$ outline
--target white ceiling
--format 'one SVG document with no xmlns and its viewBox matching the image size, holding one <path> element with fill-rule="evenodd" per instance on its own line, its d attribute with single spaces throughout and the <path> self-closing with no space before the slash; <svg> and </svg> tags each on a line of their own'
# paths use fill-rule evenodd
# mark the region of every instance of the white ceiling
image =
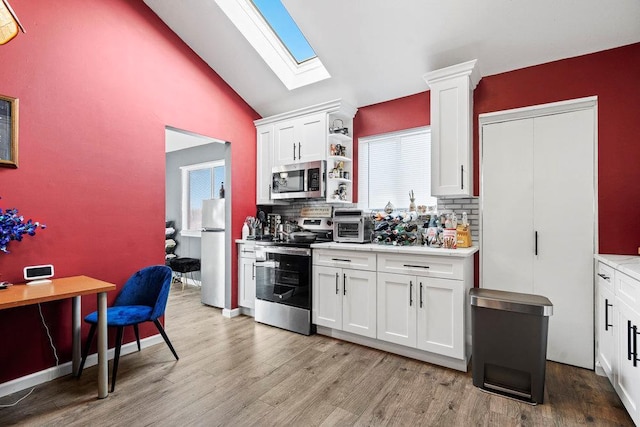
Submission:
<svg viewBox="0 0 640 427">
<path fill-rule="evenodd" d="M 288 91 L 219 8 L 213 0 L 143 0 L 146 4 L 250 105 L 264 117 L 338 98 L 356 106 L 364 106 L 421 92 L 428 89 L 422 76 L 427 72 L 477 58 L 481 75 L 486 76 L 560 59 L 640 42 L 640 0 L 545 0 L 527 1 L 505 0 L 281 0 L 306 36 L 332 77 L 310 86 Z"/>
</svg>

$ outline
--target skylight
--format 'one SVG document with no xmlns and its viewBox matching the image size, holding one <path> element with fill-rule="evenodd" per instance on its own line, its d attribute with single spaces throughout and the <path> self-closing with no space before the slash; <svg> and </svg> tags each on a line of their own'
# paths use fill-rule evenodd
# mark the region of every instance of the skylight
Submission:
<svg viewBox="0 0 640 427">
<path fill-rule="evenodd" d="M 316 54 L 297 25 L 280 0 L 251 0 L 251 1 L 289 52 L 297 62 L 299 64 L 316 57 Z"/>
<path fill-rule="evenodd" d="M 287 11 L 279 0 L 215 0 L 216 3 L 288 89 L 291 90 L 329 78 L 329 74 Z"/>
</svg>

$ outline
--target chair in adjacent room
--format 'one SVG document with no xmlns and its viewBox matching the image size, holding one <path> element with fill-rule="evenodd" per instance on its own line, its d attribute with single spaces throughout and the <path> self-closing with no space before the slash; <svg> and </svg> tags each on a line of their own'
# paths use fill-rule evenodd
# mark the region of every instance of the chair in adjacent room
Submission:
<svg viewBox="0 0 640 427">
<path fill-rule="evenodd" d="M 166 266 L 159 265 L 144 268 L 134 274 L 129 278 L 116 298 L 113 306 L 107 308 L 107 326 L 117 328 L 114 359 L 113 363 L 111 393 L 115 390 L 116 379 L 124 326 L 133 326 L 137 343 L 138 351 L 140 351 L 140 344 L 138 324 L 149 321 L 153 322 L 176 359 L 178 361 L 178 356 L 158 319 L 164 314 L 172 279 L 172 270 Z M 97 323 L 97 311 L 86 316 L 84 320 L 91 325 L 87 341 L 84 348 L 77 376 L 80 377 L 95 334 Z"/>
</svg>

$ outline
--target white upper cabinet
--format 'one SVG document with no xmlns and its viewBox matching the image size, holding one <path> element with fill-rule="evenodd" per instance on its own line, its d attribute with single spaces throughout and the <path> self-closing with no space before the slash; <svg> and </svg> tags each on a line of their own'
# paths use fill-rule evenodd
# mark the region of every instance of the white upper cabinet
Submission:
<svg viewBox="0 0 640 427">
<path fill-rule="evenodd" d="M 432 164 L 432 196 L 473 196 L 473 159 L 472 140 L 473 123 L 472 119 L 473 109 L 473 91 L 481 78 L 476 65 L 477 59 L 431 72 L 424 75 L 424 79 L 430 87 L 431 134 L 432 142 L 431 160 Z"/>
<path fill-rule="evenodd" d="M 274 165 L 282 165 L 320 160 L 326 160 L 326 145 L 327 123 L 326 113 L 318 113 L 276 123 L 274 127 L 274 152 L 275 154 Z"/>
<path fill-rule="evenodd" d="M 358 110 L 340 100 L 336 100 L 257 120 L 254 123 L 257 129 L 257 204 L 261 205 L 277 203 L 271 200 L 271 171 L 274 166 L 278 166 L 317 161 L 327 161 L 327 173 L 328 177 L 326 201 L 330 203 L 350 203 L 352 199 L 352 131 L 353 118 Z M 329 129 L 341 122 L 350 134 L 334 133 Z M 335 151 L 338 144 L 342 150 Z"/>
</svg>

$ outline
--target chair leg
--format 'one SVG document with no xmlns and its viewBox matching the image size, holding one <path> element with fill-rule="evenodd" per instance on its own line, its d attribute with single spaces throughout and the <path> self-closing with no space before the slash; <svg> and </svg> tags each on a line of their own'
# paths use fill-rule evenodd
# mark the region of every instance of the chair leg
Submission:
<svg viewBox="0 0 640 427">
<path fill-rule="evenodd" d="M 137 346 L 139 352 L 141 349 L 139 334 L 138 324 L 134 324 L 133 326 L 136 338 Z"/>
<path fill-rule="evenodd" d="M 83 371 L 84 366 L 94 337 L 97 325 L 95 324 L 91 324 L 90 330 L 86 341 L 78 371 L 76 377 L 76 378 L 80 378 Z"/>
<path fill-rule="evenodd" d="M 123 334 L 123 326 L 118 326 L 117 329 L 115 353 L 113 365 L 112 378 L 112 383 L 111 392 L 114 392 L 119 359 L 121 347 Z"/>
<path fill-rule="evenodd" d="M 169 347 L 171 351 L 176 359 L 176 360 L 180 360 L 170 341 L 162 326 L 158 320 L 159 319 L 156 319 L 153 321 L 156 326 L 158 330 Z"/>
</svg>

